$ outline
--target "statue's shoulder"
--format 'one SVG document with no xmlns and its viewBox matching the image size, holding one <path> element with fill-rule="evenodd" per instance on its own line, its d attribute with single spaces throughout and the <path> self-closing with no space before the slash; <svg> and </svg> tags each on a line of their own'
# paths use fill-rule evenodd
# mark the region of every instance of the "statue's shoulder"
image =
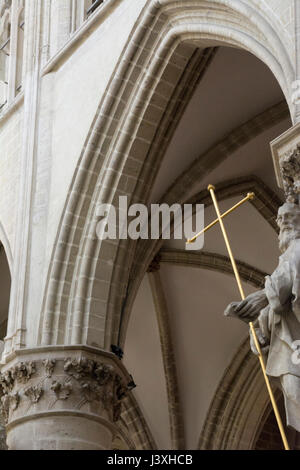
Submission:
<svg viewBox="0 0 300 470">
<path fill-rule="evenodd" d="M 279 257 L 279 265 L 281 265 L 288 262 L 289 263 L 295 261 L 298 257 L 300 260 L 300 239 L 295 239 L 290 243 L 288 247 Z"/>
<path fill-rule="evenodd" d="M 300 257 L 300 238 L 298 239 L 293 240 L 293 241 L 290 246 L 289 249 L 294 255 L 299 255 Z"/>
<path fill-rule="evenodd" d="M 300 239 L 295 239 L 290 245 L 288 249 L 285 254 L 286 256 L 285 258 L 290 262 L 300 268 Z"/>
</svg>

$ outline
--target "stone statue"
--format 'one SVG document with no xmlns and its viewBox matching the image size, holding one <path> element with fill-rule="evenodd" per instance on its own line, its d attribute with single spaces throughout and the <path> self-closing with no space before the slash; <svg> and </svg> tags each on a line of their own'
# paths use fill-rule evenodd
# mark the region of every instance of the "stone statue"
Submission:
<svg viewBox="0 0 300 470">
<path fill-rule="evenodd" d="M 225 311 L 225 315 L 236 317 L 247 323 L 253 321 L 266 365 L 266 372 L 282 389 L 285 402 L 287 424 L 300 432 L 300 360 L 295 360 L 295 344 L 300 344 L 300 206 L 293 202 L 287 202 L 279 208 L 277 222 L 280 230 L 279 239 L 279 247 L 282 254 L 279 258 L 279 263 L 272 275 L 266 277 L 264 289 L 250 295 L 244 300 L 240 302 L 232 302 Z M 251 334 L 250 341 L 252 352 L 258 354 Z"/>
</svg>

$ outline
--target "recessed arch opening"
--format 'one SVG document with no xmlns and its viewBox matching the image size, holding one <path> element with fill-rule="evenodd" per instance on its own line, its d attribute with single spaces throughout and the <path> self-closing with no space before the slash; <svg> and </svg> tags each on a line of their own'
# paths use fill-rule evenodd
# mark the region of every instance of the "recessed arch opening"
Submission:
<svg viewBox="0 0 300 470">
<path fill-rule="evenodd" d="M 268 68 L 259 60 L 247 52 L 232 48 L 219 47 L 178 121 L 176 129 L 170 139 L 160 162 L 149 198 L 150 202 L 202 202 L 209 204 L 206 188 L 209 182 L 216 184 L 221 199 L 225 196 L 224 210 L 242 198 L 243 194 L 253 189 L 258 195 L 254 208 L 243 208 L 241 216 L 236 216 L 232 231 L 234 244 L 238 243 L 238 228 L 240 222 L 243 235 L 249 230 L 249 237 L 237 248 L 239 260 L 250 262 L 253 268 L 259 268 L 266 273 L 275 268 L 278 254 L 275 217 L 283 196 L 276 183 L 269 143 L 274 138 L 291 126 L 289 111 L 280 87 Z M 180 242 L 172 246 L 169 242 L 141 242 L 135 252 L 137 258 L 144 261 L 143 270 L 136 266 L 131 271 L 132 300 L 138 294 L 138 310 L 133 300 L 135 320 L 124 317 L 121 326 L 121 333 L 126 359 L 126 348 L 130 350 L 130 363 L 134 365 L 134 338 L 139 337 L 138 345 L 145 344 L 145 362 L 150 355 L 148 343 L 142 339 L 142 326 L 137 317 L 139 310 L 141 318 L 149 301 L 146 292 L 144 308 L 139 287 L 138 276 L 147 269 L 145 258 L 150 261 L 161 250 L 162 263 L 170 261 L 173 248 L 174 266 L 183 262 L 185 246 Z M 266 406 L 267 398 L 263 393 L 264 403 L 249 423 L 250 432 L 245 431 L 241 439 L 231 434 L 214 441 L 215 448 L 252 448 L 255 434 Z M 166 401 L 167 386 L 159 376 L 168 366 L 156 359 L 157 381 L 162 388 L 158 395 Z M 193 448 L 192 435 L 196 436 L 196 426 L 192 432 L 189 421 L 192 415 L 186 408 L 183 413 L 186 430 L 188 448 Z M 258 250 L 251 241 L 251 229 L 256 243 L 261 239 L 269 239 L 269 245 L 260 251 L 269 259 L 262 261 L 254 255 Z M 213 242 L 209 244 L 209 251 L 225 256 L 222 238 L 212 235 Z M 170 323 L 174 321 L 171 282 L 166 293 Z M 142 383 L 142 371 L 143 349 L 136 345 L 139 364 L 138 377 Z M 177 377 L 178 387 L 187 401 L 184 389 L 181 363 Z M 173 331 L 174 348 L 177 364 L 181 362 L 176 337 L 180 334 Z M 224 265 L 211 255 L 211 267 L 222 272 Z M 151 405 L 142 403 L 140 398 L 139 405 L 148 407 L 144 412 L 151 422 L 154 415 L 150 410 Z M 162 348 L 157 331 L 152 339 L 157 348 Z M 207 287 L 207 296 L 215 295 L 213 276 L 211 287 Z M 174 275 L 177 283 L 174 287 L 177 299 L 180 288 L 179 278 Z M 213 209 L 207 207 L 207 224 L 213 217 Z M 167 427 L 168 413 L 164 405 L 164 412 L 161 416 Z M 196 360 L 192 363 L 187 361 L 186 368 L 197 368 Z M 202 306 L 203 298 L 199 299 L 199 315 L 205 312 Z M 130 338 L 126 339 L 126 320 L 130 329 Z M 190 276 L 188 283 L 193 281 L 193 275 L 185 271 L 185 276 Z M 187 259 L 186 266 L 199 263 Z M 148 341 L 151 335 L 147 326 L 145 333 Z M 247 393 L 247 386 L 242 386 L 240 393 Z M 257 378 L 258 391 L 264 387 Z M 197 136 L 197 127 L 206 131 Z M 137 322 L 138 333 L 134 331 L 133 321 Z M 225 110 L 222 117 L 217 113 L 217 109 Z M 194 287 L 195 297 L 199 294 L 196 283 Z M 201 113 L 201 103 L 205 103 L 203 117 Z M 247 426 L 246 413 L 243 422 L 240 426 Z M 199 346 L 200 357 L 206 353 Z M 181 311 L 182 316 L 189 315 L 189 311 Z M 166 275 L 164 270 L 162 276 L 166 285 Z M 230 109 L 224 105 L 227 99 L 230 105 Z M 187 351 L 189 346 L 187 341 L 183 350 Z M 128 313 L 130 310 L 130 294 L 129 290 Z M 147 290 L 143 280 L 142 292 Z M 208 402 L 213 401 L 213 391 Z M 239 406 L 236 396 L 235 409 Z M 206 440 L 203 433 L 202 446 Z M 223 71 L 228 66 L 227 76 Z M 209 263 L 208 254 L 204 262 Z M 235 419 L 240 420 L 239 411 Z M 261 283 L 265 279 L 262 273 Z M 256 284 L 256 290 L 262 285 Z M 244 337 L 240 336 L 236 344 Z M 203 370 L 204 376 L 209 375 Z M 158 434 L 153 435 L 159 440 Z M 203 421 L 200 427 L 205 426 Z"/>
<path fill-rule="evenodd" d="M 293 105 L 284 101 L 284 96 L 288 97 L 293 71 L 285 47 L 272 25 L 258 13 L 246 8 L 244 2 L 235 2 L 236 9 L 230 9 L 226 0 L 214 2 L 216 12 L 209 19 L 203 15 L 205 2 L 175 2 L 167 1 L 149 2 L 114 74 L 91 128 L 78 168 L 62 220 L 49 274 L 45 297 L 45 308 L 40 327 L 40 344 L 86 343 L 94 346 L 109 348 L 112 343 L 124 346 L 133 303 L 147 268 L 161 247 L 160 243 L 101 242 L 95 238 L 96 206 L 99 201 L 117 204 L 119 195 L 126 194 L 130 201 L 150 202 L 157 181 L 164 181 L 163 168 L 172 176 L 168 184 L 157 189 L 158 197 L 169 202 L 182 202 L 205 189 L 208 178 L 213 177 L 215 183 L 222 183 L 225 173 L 227 179 L 249 176 L 250 166 L 254 175 L 261 172 L 270 175 L 273 171 L 270 156 L 265 167 L 268 143 L 291 124 L 289 112 L 293 115 Z M 197 90 L 221 54 L 211 52 L 217 47 L 221 52 L 230 46 L 236 55 L 249 54 L 249 58 L 267 70 L 273 85 L 277 79 L 278 101 L 259 102 L 254 110 L 226 128 L 220 129 L 214 146 L 207 141 L 199 154 L 195 154 L 189 165 L 175 168 L 175 158 L 168 160 L 167 155 Z M 240 161 L 246 162 L 247 174 L 238 172 Z M 242 99 L 232 95 L 231 111 Z M 212 101 L 218 102 L 216 85 L 211 92 Z M 196 167 L 192 165 L 199 156 L 203 158 Z M 248 96 L 248 110 L 254 104 Z M 223 124 L 229 125 L 228 117 L 223 117 Z M 266 87 L 266 96 L 270 96 L 271 87 Z M 68 250 L 60 249 L 67 242 Z M 250 156 L 263 155 L 259 159 Z M 76 263 L 68 263 L 72 259 L 76 259 Z"/>
</svg>

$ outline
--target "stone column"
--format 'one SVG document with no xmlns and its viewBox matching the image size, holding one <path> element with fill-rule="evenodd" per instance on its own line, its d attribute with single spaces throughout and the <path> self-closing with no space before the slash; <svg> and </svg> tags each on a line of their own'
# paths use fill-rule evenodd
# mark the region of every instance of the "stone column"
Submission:
<svg viewBox="0 0 300 470">
<path fill-rule="evenodd" d="M 35 349 L 19 350 L 12 354 L 1 367 L 0 388 L 2 414 L 6 424 L 7 442 L 9 450 L 97 450 L 110 449 L 114 438 L 118 434 L 117 425 L 122 409 L 122 401 L 127 393 L 127 385 L 131 380 L 120 360 L 110 353 L 86 346 L 60 346 Z"/>
</svg>

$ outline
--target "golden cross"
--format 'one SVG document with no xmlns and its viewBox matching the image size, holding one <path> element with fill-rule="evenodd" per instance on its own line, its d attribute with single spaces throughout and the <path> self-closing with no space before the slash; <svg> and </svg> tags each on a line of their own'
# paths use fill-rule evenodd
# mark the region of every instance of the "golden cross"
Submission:
<svg viewBox="0 0 300 470">
<path fill-rule="evenodd" d="M 191 239 L 186 241 L 188 243 L 192 243 L 201 235 L 216 224 L 219 223 L 220 225 L 233 270 L 241 296 L 242 300 L 244 300 L 245 296 L 237 267 L 230 245 L 226 230 L 222 219 L 248 200 L 252 200 L 255 196 L 254 193 L 248 193 L 246 197 L 223 214 L 221 214 L 215 194 L 215 188 L 211 183 L 208 187 L 215 209 L 218 218 L 216 219 L 200 232 Z M 252 321 L 249 324 L 253 339 L 258 353 L 258 357 L 264 377 L 272 405 L 275 415 L 285 450 L 290 450 L 281 419 L 271 386 L 266 372 L 266 368 L 259 343 L 253 323 Z"/>
</svg>

